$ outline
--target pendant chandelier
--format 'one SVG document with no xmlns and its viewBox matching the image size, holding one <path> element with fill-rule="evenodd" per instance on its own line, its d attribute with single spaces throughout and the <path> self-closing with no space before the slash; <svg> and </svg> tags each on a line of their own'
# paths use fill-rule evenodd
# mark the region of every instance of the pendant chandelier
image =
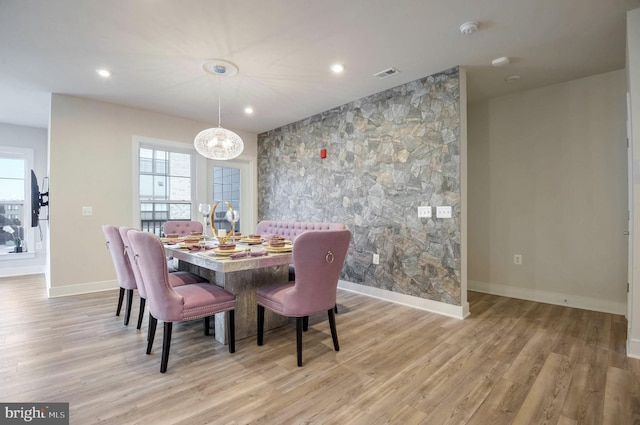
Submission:
<svg viewBox="0 0 640 425">
<path fill-rule="evenodd" d="M 220 89 L 218 92 L 218 127 L 205 129 L 196 135 L 194 142 L 195 149 L 198 153 L 207 158 L 217 160 L 228 160 L 236 158 L 243 152 L 244 144 L 240 136 L 232 131 L 225 129 L 221 127 L 221 106 Z M 220 60 L 214 60 L 204 64 L 203 69 L 207 72 L 219 77 L 232 76 L 236 74 L 238 70 L 236 66 L 228 62 Z"/>
</svg>

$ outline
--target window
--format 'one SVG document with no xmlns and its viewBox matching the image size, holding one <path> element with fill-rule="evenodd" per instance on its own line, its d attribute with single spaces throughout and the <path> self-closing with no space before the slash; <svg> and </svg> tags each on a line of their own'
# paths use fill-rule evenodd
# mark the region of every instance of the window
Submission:
<svg viewBox="0 0 640 425">
<path fill-rule="evenodd" d="M 165 147 L 155 147 L 142 144 L 139 148 L 139 192 L 141 229 L 161 235 L 163 222 L 174 220 L 191 220 L 192 214 L 192 204 L 194 184 L 192 182 L 194 163 L 192 154 L 175 150 Z"/>
<path fill-rule="evenodd" d="M 32 233 L 30 225 L 30 171 L 33 165 L 33 150 L 27 149 L 0 146 L 0 255 L 3 259 L 14 258 L 11 254 L 32 250 Z"/>
<path fill-rule="evenodd" d="M 231 205 L 235 212 L 240 210 L 240 168 L 214 166 L 213 171 L 213 199 L 228 201 Z M 227 211 L 226 205 L 218 205 L 215 214 L 214 221 L 217 229 L 230 229 L 230 224 L 225 218 Z M 235 226 L 236 232 L 240 227 L 240 221 L 237 220 Z"/>
</svg>

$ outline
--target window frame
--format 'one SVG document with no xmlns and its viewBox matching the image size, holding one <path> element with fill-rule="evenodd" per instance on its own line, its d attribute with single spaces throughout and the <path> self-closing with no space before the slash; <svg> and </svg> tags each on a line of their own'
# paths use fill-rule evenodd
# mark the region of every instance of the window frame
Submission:
<svg viewBox="0 0 640 425">
<path fill-rule="evenodd" d="M 255 160 L 246 160 L 242 158 L 238 158 L 233 160 L 221 161 L 206 159 L 206 176 L 204 177 L 206 182 L 206 193 L 204 197 L 208 203 L 212 204 L 218 199 L 213 199 L 214 187 L 214 167 L 236 168 L 240 170 L 240 227 L 235 228 L 235 232 L 250 233 L 254 232 L 257 222 L 256 216 L 257 194 L 257 179 L 255 170 L 256 164 Z M 218 205 L 218 212 L 222 208 L 225 212 L 227 207 Z"/>
<path fill-rule="evenodd" d="M 25 163 L 24 174 L 24 191 L 23 212 L 21 220 L 23 231 L 23 246 L 27 250 L 20 253 L 0 254 L 0 261 L 13 260 L 35 257 L 36 248 L 35 245 L 35 233 L 31 225 L 31 172 L 34 168 L 34 150 L 30 148 L 21 148 L 17 147 L 0 145 L 0 157 L 11 158 L 19 158 L 23 159 Z"/>
<path fill-rule="evenodd" d="M 142 204 L 182 204 L 189 205 L 190 209 L 190 220 L 198 220 L 193 216 L 197 214 L 197 162 L 195 156 L 196 152 L 194 148 L 183 143 L 150 138 L 139 136 L 134 136 L 132 146 L 133 192 L 132 190 L 133 219 L 134 227 L 138 228 L 142 225 L 141 214 Z M 190 200 L 142 200 L 140 196 L 140 149 L 149 149 L 186 154 L 190 156 L 190 179 L 191 181 Z"/>
</svg>

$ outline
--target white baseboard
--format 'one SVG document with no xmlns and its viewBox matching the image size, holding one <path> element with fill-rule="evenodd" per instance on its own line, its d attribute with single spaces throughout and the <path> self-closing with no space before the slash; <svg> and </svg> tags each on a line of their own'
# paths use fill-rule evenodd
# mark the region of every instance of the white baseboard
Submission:
<svg viewBox="0 0 640 425">
<path fill-rule="evenodd" d="M 627 356 L 632 358 L 639 359 L 640 359 L 640 340 L 630 339 L 629 339 L 627 343 Z"/>
<path fill-rule="evenodd" d="M 582 296 L 578 295 L 553 292 L 527 288 L 469 280 L 468 283 L 468 290 L 480 292 L 495 295 L 521 299 L 588 310 L 597 311 L 614 314 L 625 315 L 627 307 L 625 303 Z"/>
<path fill-rule="evenodd" d="M 382 289 L 359 284 L 345 281 L 339 279 L 338 288 L 352 292 L 384 300 L 403 305 L 435 313 L 459 319 L 464 319 L 469 313 L 469 308 L 468 303 L 464 306 L 458 306 L 418 297 L 394 292 Z"/>
<path fill-rule="evenodd" d="M 36 265 L 32 266 L 26 266 L 16 267 L 0 268 L 0 277 L 9 277 L 27 275 L 40 274 L 44 274 L 46 271 L 46 267 L 43 265 Z"/>
<path fill-rule="evenodd" d="M 74 285 L 60 286 L 56 286 L 48 288 L 48 297 L 51 298 L 75 295 L 112 290 L 120 288 L 117 280 L 111 280 L 109 281 L 93 282 Z"/>
</svg>

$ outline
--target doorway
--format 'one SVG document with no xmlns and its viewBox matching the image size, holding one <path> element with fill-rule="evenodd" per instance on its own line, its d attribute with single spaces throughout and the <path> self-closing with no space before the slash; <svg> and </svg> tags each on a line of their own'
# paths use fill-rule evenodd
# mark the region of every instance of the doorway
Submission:
<svg viewBox="0 0 640 425">
<path fill-rule="evenodd" d="M 207 165 L 207 196 L 208 202 L 213 204 L 217 201 L 228 201 L 234 210 L 235 228 L 236 232 L 248 233 L 252 232 L 256 225 L 255 200 L 255 179 L 253 169 L 250 161 L 216 161 L 208 160 Z M 214 222 L 217 229 L 229 230 L 231 225 L 230 221 L 232 217 L 228 213 L 227 205 L 220 203 L 214 214 Z"/>
</svg>

